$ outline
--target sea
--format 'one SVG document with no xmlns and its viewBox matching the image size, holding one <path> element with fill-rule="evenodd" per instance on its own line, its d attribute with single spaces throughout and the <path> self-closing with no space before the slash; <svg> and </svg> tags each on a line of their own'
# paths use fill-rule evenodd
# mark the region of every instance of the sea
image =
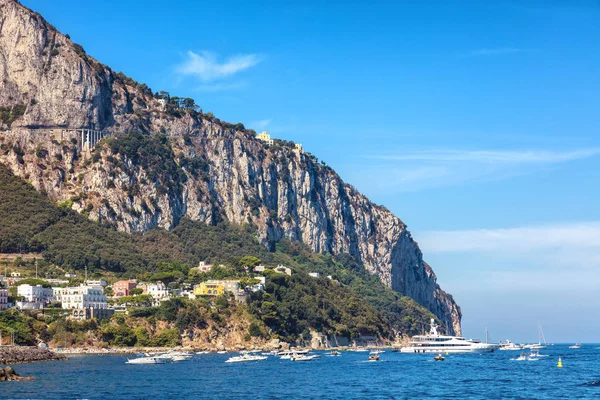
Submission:
<svg viewBox="0 0 600 400">
<path fill-rule="evenodd" d="M 368 361 L 368 352 L 342 352 L 340 357 L 329 357 L 326 352 L 317 352 L 322 358 L 309 362 L 295 362 L 271 356 L 268 360 L 248 363 L 224 363 L 234 353 L 195 355 L 192 360 L 162 365 L 126 365 L 127 355 L 85 355 L 73 356 L 67 361 L 56 361 L 14 365 L 19 374 L 35 377 L 32 381 L 0 382 L 0 399 L 7 399 L 426 399 L 600 399 L 600 345 L 585 344 L 579 349 L 569 349 L 567 345 L 554 345 L 540 351 L 542 357 L 536 361 L 517 361 L 520 351 L 499 351 L 487 354 L 449 354 L 444 361 L 434 361 L 433 355 L 395 353 L 388 350 L 381 355 L 380 361 Z M 563 368 L 556 367 L 559 355 L 562 359 Z"/>
</svg>

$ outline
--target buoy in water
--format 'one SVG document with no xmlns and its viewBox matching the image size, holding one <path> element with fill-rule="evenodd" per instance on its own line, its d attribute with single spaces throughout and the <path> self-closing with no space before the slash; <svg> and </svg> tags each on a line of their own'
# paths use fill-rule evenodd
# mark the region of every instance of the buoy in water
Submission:
<svg viewBox="0 0 600 400">
<path fill-rule="evenodd" d="M 557 366 L 558 368 L 562 368 L 563 366 L 562 361 L 560 356 L 559 355 Z"/>
</svg>

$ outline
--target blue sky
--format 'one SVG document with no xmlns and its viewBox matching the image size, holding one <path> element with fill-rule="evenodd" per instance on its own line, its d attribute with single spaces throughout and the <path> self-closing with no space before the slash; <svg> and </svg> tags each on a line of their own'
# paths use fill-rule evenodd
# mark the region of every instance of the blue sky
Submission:
<svg viewBox="0 0 600 400">
<path fill-rule="evenodd" d="M 203 108 L 222 119 L 302 143 L 305 148 L 336 169 L 342 177 L 380 204 L 384 204 L 408 225 L 438 277 L 440 284 L 455 296 L 464 311 L 464 335 L 482 338 L 486 325 L 495 340 L 531 341 L 537 338 L 537 322 L 541 321 L 549 341 L 600 341 L 600 302 L 597 285 L 600 281 L 600 59 L 600 2 L 596 0 L 550 1 L 488 1 L 308 2 L 299 3 L 255 2 L 136 1 L 21 0 L 84 47 L 92 56 L 154 89 L 192 98 Z"/>
</svg>

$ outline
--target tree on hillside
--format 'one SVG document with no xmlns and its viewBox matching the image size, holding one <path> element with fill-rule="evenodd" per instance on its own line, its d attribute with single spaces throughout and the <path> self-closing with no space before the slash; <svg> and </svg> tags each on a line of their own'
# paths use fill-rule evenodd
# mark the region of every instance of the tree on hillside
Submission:
<svg viewBox="0 0 600 400">
<path fill-rule="evenodd" d="M 21 280 L 18 282 L 18 286 L 26 284 L 33 286 L 41 285 L 42 286 L 46 288 L 50 288 L 52 287 L 50 283 L 42 279 L 36 278 L 28 278 Z"/>
<path fill-rule="evenodd" d="M 239 261 L 239 266 L 245 268 L 252 268 L 260 264 L 261 260 L 258 258 L 254 256 L 243 256 Z"/>
</svg>

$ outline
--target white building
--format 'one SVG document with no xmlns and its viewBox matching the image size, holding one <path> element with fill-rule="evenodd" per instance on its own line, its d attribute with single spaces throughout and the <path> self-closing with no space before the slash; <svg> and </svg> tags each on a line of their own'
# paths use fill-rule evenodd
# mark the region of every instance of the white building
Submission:
<svg viewBox="0 0 600 400">
<path fill-rule="evenodd" d="M 310 272 L 309 275 L 310 276 L 314 278 L 318 278 L 320 277 L 320 273 L 316 272 Z"/>
<path fill-rule="evenodd" d="M 270 134 L 269 134 L 265 131 L 262 132 L 256 135 L 256 138 L 268 144 L 269 145 L 273 145 L 274 141 L 271 138 Z"/>
<path fill-rule="evenodd" d="M 102 288 L 98 286 L 86 286 L 82 285 L 77 287 L 57 288 L 53 288 L 54 293 L 57 300 L 61 301 L 63 309 L 84 309 L 88 308 L 105 309 L 107 308 L 107 299 L 103 292 Z"/>
<path fill-rule="evenodd" d="M 148 284 L 145 288 L 144 293 L 152 296 L 155 301 L 160 301 L 164 299 L 168 299 L 170 296 L 167 288 L 165 284 L 161 282 L 156 282 L 158 283 Z"/>
<path fill-rule="evenodd" d="M 52 288 L 46 288 L 41 285 L 34 286 L 27 284 L 23 284 L 18 286 L 17 292 L 19 296 L 25 297 L 25 302 L 30 303 L 41 303 L 42 306 L 51 301 L 53 297 L 53 292 Z"/>
<path fill-rule="evenodd" d="M 257 292 L 263 290 L 264 290 L 264 286 L 266 281 L 266 278 L 263 276 L 258 276 L 253 278 L 259 281 L 259 282 L 247 288 L 248 289 L 253 292 Z"/>
<path fill-rule="evenodd" d="M 201 272 L 209 272 L 213 267 L 213 265 L 211 264 L 207 264 L 203 261 L 200 261 L 198 266 L 197 269 Z"/>
<path fill-rule="evenodd" d="M 264 272 L 266 268 L 265 266 L 259 265 L 257 267 L 256 265 L 253 269 L 254 272 Z"/>
</svg>

